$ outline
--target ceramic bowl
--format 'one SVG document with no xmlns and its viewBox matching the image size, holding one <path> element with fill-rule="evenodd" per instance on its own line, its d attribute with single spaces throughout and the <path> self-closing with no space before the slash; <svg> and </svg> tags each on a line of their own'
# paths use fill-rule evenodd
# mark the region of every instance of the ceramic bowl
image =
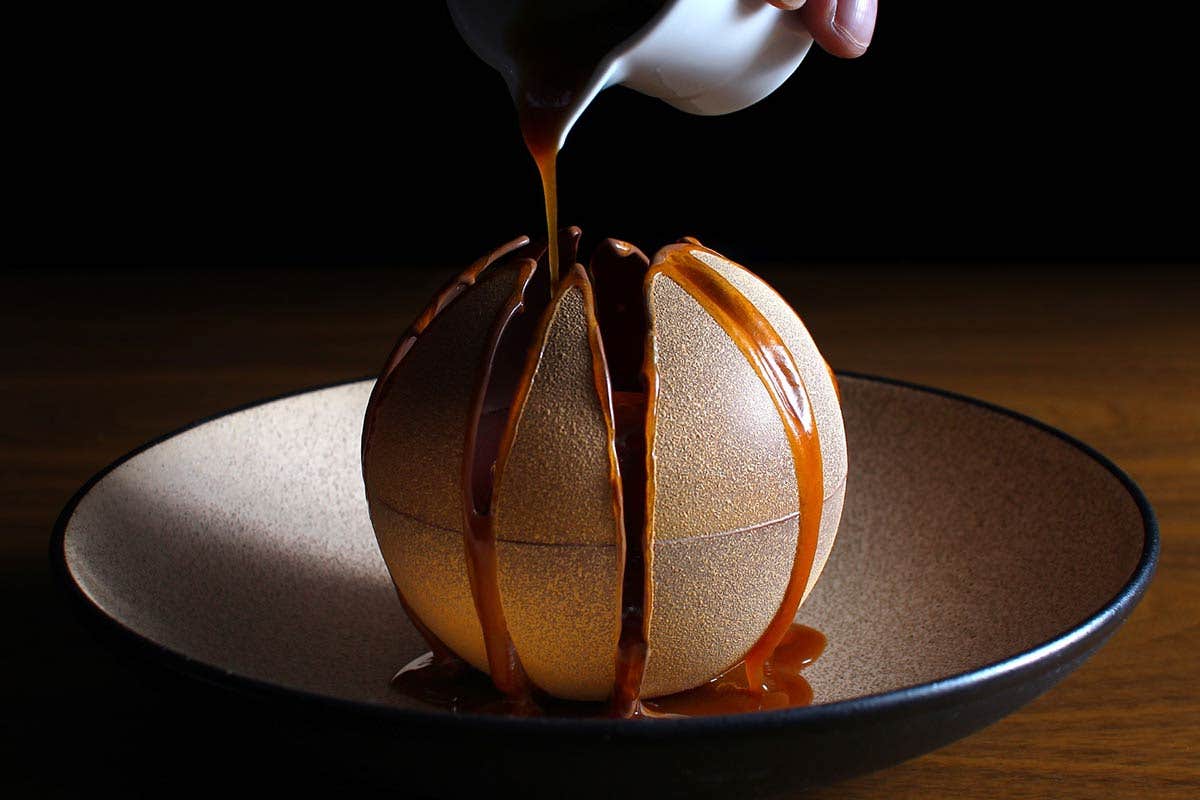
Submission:
<svg viewBox="0 0 1200 800">
<path fill-rule="evenodd" d="M 252 693 L 272 708 L 359 736 L 329 738 L 330 755 L 351 756 L 398 790 L 455 794 L 502 786 L 537 795 L 607 795 L 636 786 L 670 796 L 710 792 L 760 795 L 812 786 L 893 764 L 955 740 L 1011 712 L 1060 680 L 1106 640 L 1144 593 L 1158 554 L 1154 516 L 1141 491 L 1116 466 L 1082 443 L 1031 419 L 969 398 L 878 378 L 840 374 L 850 463 L 849 480 L 837 545 L 798 620 L 825 633 L 828 649 L 805 673 L 814 690 L 814 706 L 724 717 L 667 720 L 531 719 L 449 714 L 424 707 L 388 688 L 391 675 L 425 649 L 400 608 L 368 518 L 359 465 L 359 433 L 370 380 L 311 390 L 220 415 L 146 445 L 102 471 L 71 500 L 58 521 L 51 554 L 64 583 L 90 622 L 115 645 L 193 677 Z"/>
</svg>

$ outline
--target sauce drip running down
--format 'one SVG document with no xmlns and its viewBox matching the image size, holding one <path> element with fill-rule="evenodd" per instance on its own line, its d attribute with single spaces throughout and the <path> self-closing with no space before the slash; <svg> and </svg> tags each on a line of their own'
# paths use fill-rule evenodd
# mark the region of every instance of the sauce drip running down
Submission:
<svg viewBox="0 0 1200 800">
<path fill-rule="evenodd" d="M 475 388 L 461 468 L 462 503 L 464 514 L 464 541 L 469 582 L 483 636 L 489 670 L 496 687 L 507 697 L 518 703 L 526 702 L 530 695 L 529 683 L 509 634 L 501 602 L 496 546 L 495 516 L 493 512 L 493 486 L 490 465 L 495 463 L 497 440 L 494 435 L 480 435 L 495 429 L 498 415 L 487 413 L 489 393 L 500 381 L 494 379 L 497 363 L 501 365 L 505 332 L 509 332 L 514 321 L 524 310 L 525 293 L 536 268 L 536 262 L 526 261 L 522 266 L 517 288 L 492 326 L 482 370 Z"/>
<path fill-rule="evenodd" d="M 730 283 L 694 254 L 705 249 L 689 241 L 662 249 L 647 279 L 661 274 L 677 283 L 701 305 L 722 328 L 746 358 L 769 393 L 782 421 L 792 452 L 798 490 L 799 524 L 796 554 L 783 600 L 766 630 L 744 658 L 748 686 L 765 688 L 765 663 L 785 638 L 801 602 L 816 555 L 824 497 L 823 466 L 813 410 L 805 385 L 789 349 L 762 313 Z M 653 432 L 653 406 L 651 402 L 650 428 Z M 653 481 L 650 485 L 652 509 Z"/>
</svg>

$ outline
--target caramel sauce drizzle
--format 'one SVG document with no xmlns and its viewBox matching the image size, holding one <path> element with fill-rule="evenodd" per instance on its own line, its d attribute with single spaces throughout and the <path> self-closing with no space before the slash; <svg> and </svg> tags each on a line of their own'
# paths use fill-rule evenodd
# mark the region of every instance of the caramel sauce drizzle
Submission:
<svg viewBox="0 0 1200 800">
<path fill-rule="evenodd" d="M 592 286 L 582 266 L 576 263 L 555 290 L 555 296 L 543 314 L 518 383 L 500 445 L 495 469 L 494 484 L 499 485 L 516 436 L 517 423 L 532 385 L 555 313 L 564 295 L 575 288 L 582 292 L 586 327 L 591 351 L 593 380 L 606 428 L 606 438 L 610 467 L 609 475 L 614 518 L 618 535 L 616 544 L 619 581 L 623 579 L 626 562 L 625 527 L 626 516 L 622 477 L 616 442 L 617 433 L 609 371 L 596 313 Z"/>
<path fill-rule="evenodd" d="M 525 291 L 536 269 L 536 262 L 527 259 L 521 266 L 517 287 L 492 326 L 472 401 L 465 438 L 464 455 L 461 467 L 464 519 L 464 538 L 470 586 L 483 636 L 490 674 L 495 685 L 504 695 L 519 701 L 526 701 L 530 695 L 529 682 L 512 642 L 504 616 L 499 587 L 494 506 L 494 481 L 477 483 L 474 478 L 479 440 L 478 434 L 484 411 L 484 403 L 501 339 L 515 317 L 524 311 Z"/>
<path fill-rule="evenodd" d="M 388 378 L 412 348 L 418 339 L 435 318 L 476 282 L 486 268 L 513 252 L 530 245 L 530 237 L 520 236 L 496 248 L 477 260 L 439 289 L 429 303 L 409 326 L 390 353 L 370 395 L 365 413 L 361 445 L 365 477 L 366 451 L 373 433 L 378 410 L 389 385 Z"/>
<path fill-rule="evenodd" d="M 800 498 L 801 521 L 797 555 L 781 607 L 745 660 L 746 687 L 738 687 L 732 671 L 697 689 L 693 700 L 642 704 L 640 694 L 648 653 L 648 635 L 652 609 L 653 449 L 657 378 L 649 333 L 641 342 L 640 387 L 628 386 L 624 368 L 620 386 L 612 385 L 590 282 L 577 264 L 559 288 L 561 261 L 558 224 L 557 157 L 569 120 L 583 109 L 594 73 L 604 56 L 661 10 L 663 0 L 635 0 L 615 5 L 605 0 L 578 0 L 568 8 L 558 0 L 515 0 L 505 49 L 514 57 L 515 73 L 507 76 L 525 143 L 539 171 L 545 208 L 550 294 L 555 297 L 577 285 L 584 293 L 596 388 L 606 419 L 621 579 L 621 615 L 610 711 L 620 716 L 658 716 L 675 713 L 726 713 L 780 694 L 768 684 L 768 658 L 795 635 L 791 624 L 815 556 L 822 502 L 820 453 L 807 396 L 790 354 L 761 314 L 726 281 L 687 252 L 699 242 L 663 249 L 643 286 L 659 271 L 672 277 L 703 305 L 747 356 L 778 408 L 793 450 Z M 462 472 L 464 538 L 471 590 L 483 634 L 492 683 L 508 700 L 498 704 L 491 692 L 455 689 L 477 678 L 441 644 L 400 599 L 410 617 L 435 650 L 430 662 L 396 676 L 397 688 L 438 704 L 454 693 L 453 709 L 545 714 L 579 705 L 539 698 L 541 713 L 533 703 L 535 690 L 522 667 L 507 628 L 499 592 L 493 495 L 514 437 L 516 420 L 536 369 L 539 348 L 532 347 L 514 394 L 493 466 L 480 453 L 480 434 L 494 358 L 509 324 L 524 308 L 524 292 L 534 268 L 528 266 L 518 289 L 490 331 L 487 353 L 475 390 L 467 426 Z M 529 243 L 522 237 L 483 258 L 439 294 L 396 346 L 373 392 L 364 423 L 364 453 L 389 376 L 437 314 L 465 291 L 488 264 Z M 535 342 L 543 342 L 554 302 L 541 318 Z M 811 701 L 799 688 L 783 692 L 795 703 Z M 621 362 L 637 360 L 632 351 L 619 346 Z M 796 666 L 789 661 L 774 672 L 784 673 Z"/>
<path fill-rule="evenodd" d="M 660 274 L 672 280 L 693 297 L 722 328 L 753 367 L 780 415 L 792 452 L 798 490 L 799 520 L 797 551 L 782 602 L 763 634 L 744 657 L 747 685 L 759 693 L 767 692 L 764 665 L 787 635 L 801 601 L 816 554 L 823 503 L 823 465 L 812 406 L 802 378 L 789 349 L 764 315 L 727 280 L 693 254 L 698 250 L 713 253 L 692 241 L 660 249 L 646 279 L 647 295 L 653 278 Z M 653 390 L 648 419 L 649 442 L 653 443 Z M 653 386 L 653 360 L 647 359 L 648 385 Z M 649 492 L 652 510 L 653 480 Z"/>
<path fill-rule="evenodd" d="M 520 236 L 496 248 L 477 260 L 438 290 L 430 302 L 410 325 L 390 353 L 370 395 L 365 412 L 361 444 L 364 484 L 370 486 L 366 473 L 368 446 L 373 434 L 378 412 L 390 384 L 388 378 L 409 352 L 434 319 L 475 283 L 488 267 L 512 253 L 530 245 L 529 236 Z M 442 662 L 458 659 L 454 652 L 431 631 L 413 610 L 398 586 L 394 586 L 399 602 L 413 625 L 429 645 L 435 659 Z"/>
<path fill-rule="evenodd" d="M 616 649 L 615 677 L 611 707 L 616 716 L 633 716 L 638 706 L 640 686 L 645 663 L 646 639 L 642 616 L 642 602 L 629 603 L 628 585 L 644 583 L 644 573 L 639 574 L 640 559 L 635 558 L 639 548 L 630 547 L 645 541 L 645 506 L 635 489 L 643 483 L 636 462 L 638 454 L 634 444 L 631 464 L 629 448 L 618 449 L 618 411 L 614 404 L 614 396 L 591 284 L 582 267 L 576 263 L 570 277 L 571 285 L 578 285 L 583 290 L 587 329 L 593 357 L 593 378 L 605 421 L 613 508 L 617 531 L 618 583 L 621 587 L 620 624 Z M 620 393 L 622 422 L 629 416 L 645 415 L 645 404 L 629 403 L 627 393 Z M 630 492 L 634 495 L 630 503 L 625 500 Z"/>
</svg>

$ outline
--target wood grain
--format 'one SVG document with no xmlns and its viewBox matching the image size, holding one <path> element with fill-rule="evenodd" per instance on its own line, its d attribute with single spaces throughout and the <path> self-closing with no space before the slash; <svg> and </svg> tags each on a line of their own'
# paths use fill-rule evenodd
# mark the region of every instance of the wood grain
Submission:
<svg viewBox="0 0 1200 800">
<path fill-rule="evenodd" d="M 1200 285 L 1191 267 L 845 267 L 808 266 L 759 268 L 795 305 L 835 368 L 892 376 L 973 395 L 1037 417 L 1090 443 L 1123 467 L 1145 489 L 1159 517 L 1163 546 L 1160 567 L 1144 601 L 1117 635 L 1086 665 L 1032 705 L 974 736 L 914 761 L 814 793 L 812 797 L 1195 797 L 1200 787 L 1200 494 Z M 450 269 L 260 270 L 59 270 L 16 273 L 4 278 L 5 311 L 0 322 L 3 390 L 0 394 L 0 598 L 8 636 L 3 653 L 6 751 L 16 756 L 4 772 L 10 785 L 41 794 L 103 784 L 142 787 L 148 773 L 123 767 L 132 752 L 154 752 L 160 778 L 183 764 L 151 746 L 167 718 L 211 715 L 214 701 L 186 701 L 177 686 L 159 687 L 96 645 L 71 617 L 49 574 L 45 548 L 54 518 L 73 492 L 94 472 L 138 444 L 200 417 L 273 394 L 375 372 L 398 334 Z M 354 778 L 298 763 L 289 774 L 341 786 Z M 259 763 L 226 748 L 221 763 Z M 187 747 L 215 747 L 211 738 Z"/>
</svg>

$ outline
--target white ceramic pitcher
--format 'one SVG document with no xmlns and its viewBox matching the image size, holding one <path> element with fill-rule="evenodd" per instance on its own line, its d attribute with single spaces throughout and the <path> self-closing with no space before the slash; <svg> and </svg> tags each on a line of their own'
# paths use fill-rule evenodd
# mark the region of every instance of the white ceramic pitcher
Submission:
<svg viewBox="0 0 1200 800">
<path fill-rule="evenodd" d="M 658 98 L 688 113 L 708 115 L 723 114 L 747 107 L 771 93 L 790 76 L 810 49 L 813 40 L 796 15 L 782 11 L 761 0 L 668 0 L 646 25 L 618 44 L 596 65 L 585 90 L 578 94 L 558 142 L 560 147 L 580 114 L 601 90 L 618 83 Z M 456 25 L 473 52 L 504 75 L 513 91 L 517 68 L 504 44 L 502 28 L 514 12 L 515 3 L 449 0 L 448 4 Z"/>
</svg>

